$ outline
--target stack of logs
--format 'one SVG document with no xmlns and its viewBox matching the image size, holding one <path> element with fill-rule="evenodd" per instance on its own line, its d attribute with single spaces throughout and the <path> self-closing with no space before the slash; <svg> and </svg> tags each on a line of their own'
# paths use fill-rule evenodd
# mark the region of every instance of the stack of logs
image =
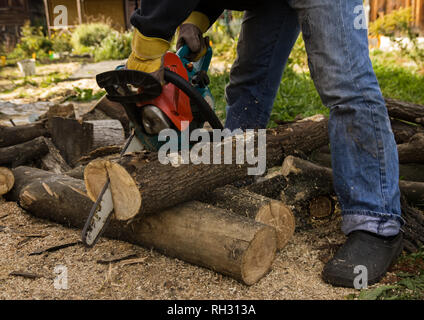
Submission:
<svg viewBox="0 0 424 320">
<path fill-rule="evenodd" d="M 266 166 L 273 172 L 264 177 L 254 178 L 246 173 L 250 165 L 236 162 L 236 137 L 225 138 L 222 144 L 232 147 L 232 164 L 161 164 L 156 153 L 144 151 L 117 156 L 129 132 L 129 123 L 122 107 L 103 98 L 87 113 L 77 119 L 71 109 L 65 112 L 58 107 L 53 108 L 37 123 L 14 127 L 0 127 L 0 188 L 0 195 L 4 193 L 8 200 L 16 201 L 32 215 L 81 229 L 105 181 L 109 178 L 114 208 L 114 218 L 105 232 L 105 236 L 156 249 L 167 255 L 226 274 L 248 285 L 254 284 L 270 270 L 277 251 L 285 247 L 293 235 L 295 228 L 310 228 L 315 220 L 325 221 L 336 216 L 337 201 L 333 190 L 328 147 L 328 120 L 320 116 L 280 125 L 267 131 Z M 424 175 L 419 168 L 424 165 L 421 151 L 424 146 L 424 131 L 420 123 L 424 118 L 424 107 L 388 100 L 388 108 L 399 149 L 402 174 L 415 182 L 402 180 L 400 186 L 404 196 L 405 242 L 407 249 L 414 250 L 424 241 L 424 215 L 409 204 L 424 205 Z M 254 139 L 257 148 L 257 135 L 244 135 L 244 139 Z M 201 152 L 213 152 L 211 148 L 203 148 Z"/>
</svg>

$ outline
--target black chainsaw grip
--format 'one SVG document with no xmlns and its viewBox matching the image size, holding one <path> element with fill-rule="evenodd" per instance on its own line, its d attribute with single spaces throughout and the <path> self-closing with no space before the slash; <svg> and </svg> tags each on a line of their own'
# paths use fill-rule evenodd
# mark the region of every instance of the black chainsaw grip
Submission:
<svg viewBox="0 0 424 320">
<path fill-rule="evenodd" d="M 169 82 L 173 84 L 185 93 L 196 105 L 200 109 L 201 113 L 205 118 L 204 120 L 208 121 L 210 125 L 213 129 L 223 129 L 223 125 L 210 106 L 200 93 L 196 89 L 190 85 L 190 83 L 183 78 L 177 74 L 165 68 L 165 73 L 164 75 L 165 81 Z"/>
<path fill-rule="evenodd" d="M 96 76 L 96 80 L 99 87 L 103 88 L 107 91 L 109 100 L 122 103 L 136 103 L 142 101 L 147 101 L 158 97 L 162 91 L 162 87 L 159 81 L 150 74 L 144 72 L 133 70 L 124 69 L 120 70 L 117 70 L 101 73 Z M 139 94 L 131 94 L 128 88 L 128 84 L 140 89 Z M 124 90 L 127 92 L 120 92 L 117 90 Z"/>
</svg>

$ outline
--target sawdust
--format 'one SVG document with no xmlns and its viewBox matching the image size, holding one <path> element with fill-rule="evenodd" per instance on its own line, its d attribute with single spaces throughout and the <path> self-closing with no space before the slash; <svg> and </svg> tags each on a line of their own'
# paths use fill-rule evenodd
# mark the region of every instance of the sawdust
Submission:
<svg viewBox="0 0 424 320">
<path fill-rule="evenodd" d="M 176 259 L 171 259 L 157 252 L 120 241 L 103 239 L 91 250 L 80 244 L 53 252 L 29 256 L 31 252 L 64 242 L 78 241 L 80 237 L 80 230 L 66 228 L 56 224 L 30 216 L 15 203 L 0 201 L 0 299 L 231 299 L 343 299 L 355 290 L 333 287 L 323 282 L 320 277 L 324 262 L 330 258 L 334 251 L 345 239 L 339 230 L 339 220 L 335 220 L 323 227 L 318 227 L 308 231 L 297 232 L 287 246 L 278 253 L 271 272 L 253 286 L 245 286 L 232 279 L 210 270 L 192 265 Z M 55 280 L 63 273 L 54 273 L 60 265 L 67 267 L 68 289 L 55 289 Z M 133 261 L 105 264 L 97 263 L 105 257 L 126 255 L 137 256 Z M 36 279 L 10 275 L 13 272 L 23 272 L 37 275 Z M 32 234 L 43 234 L 43 237 L 25 237 Z"/>
</svg>

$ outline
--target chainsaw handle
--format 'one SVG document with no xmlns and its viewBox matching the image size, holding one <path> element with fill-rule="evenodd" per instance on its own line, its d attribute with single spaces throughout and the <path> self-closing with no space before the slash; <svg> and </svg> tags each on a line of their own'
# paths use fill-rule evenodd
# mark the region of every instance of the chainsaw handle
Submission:
<svg viewBox="0 0 424 320">
<path fill-rule="evenodd" d="M 205 55 L 201 57 L 199 61 L 195 62 L 192 62 L 188 60 L 188 56 L 191 52 L 188 46 L 185 44 L 176 53 L 182 61 L 187 70 L 187 64 L 192 63 L 194 63 L 194 65 L 198 65 L 200 62 L 200 67 L 195 68 L 198 70 L 193 70 L 193 74 L 202 70 L 207 72 L 209 68 L 211 61 L 213 53 L 212 49 L 209 45 L 205 54 Z"/>
<path fill-rule="evenodd" d="M 205 115 L 205 120 L 209 122 L 209 123 L 213 129 L 223 129 L 223 126 L 221 122 L 214 112 L 211 107 L 199 92 L 199 91 L 192 86 L 183 78 L 177 74 L 166 68 L 165 67 L 164 80 L 173 84 L 187 95 L 197 106 L 200 109 L 201 113 Z"/>
<path fill-rule="evenodd" d="M 158 97 L 162 91 L 162 87 L 159 81 L 150 74 L 135 70 L 121 69 L 101 73 L 96 76 L 96 80 L 99 86 L 100 87 L 105 89 L 108 94 L 108 99 L 112 101 L 123 103 L 136 103 L 142 101 L 147 101 Z M 127 85 L 131 85 L 136 88 L 139 88 L 141 92 L 134 95 Z"/>
</svg>

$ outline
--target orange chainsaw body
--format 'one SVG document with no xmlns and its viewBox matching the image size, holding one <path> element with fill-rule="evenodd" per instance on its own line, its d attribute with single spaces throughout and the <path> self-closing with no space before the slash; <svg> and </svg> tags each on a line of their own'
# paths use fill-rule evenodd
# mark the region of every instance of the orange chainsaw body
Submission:
<svg viewBox="0 0 424 320">
<path fill-rule="evenodd" d="M 161 95 L 154 99 L 149 101 L 145 101 L 140 107 L 148 105 L 153 105 L 159 108 L 172 122 L 181 132 L 187 129 L 188 125 L 193 119 L 190 103 L 190 100 L 188 96 L 173 84 L 169 83 L 163 86 Z M 164 57 L 164 67 L 169 69 L 173 72 L 176 73 L 188 81 L 188 73 L 181 60 L 177 55 L 171 52 L 167 52 Z M 182 121 L 186 121 L 183 125 Z"/>
</svg>

